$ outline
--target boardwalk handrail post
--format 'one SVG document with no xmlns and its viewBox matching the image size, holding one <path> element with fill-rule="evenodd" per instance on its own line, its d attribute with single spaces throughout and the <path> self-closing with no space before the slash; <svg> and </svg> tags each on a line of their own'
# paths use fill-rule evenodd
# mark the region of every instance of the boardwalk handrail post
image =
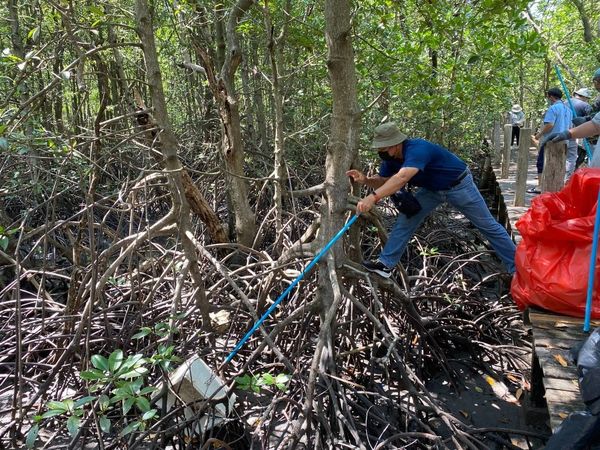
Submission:
<svg viewBox="0 0 600 450">
<path fill-rule="evenodd" d="M 525 206 L 525 199 L 528 169 L 529 150 L 532 131 L 531 128 L 521 128 L 517 161 L 517 169 L 516 173 L 514 206 Z"/>
<path fill-rule="evenodd" d="M 493 145 L 493 152 L 492 165 L 496 165 L 500 162 L 501 158 L 501 141 L 500 137 L 501 135 L 500 128 L 500 124 L 499 120 L 495 120 L 493 127 L 492 139 Z"/>
<path fill-rule="evenodd" d="M 597 251 L 600 228 L 600 190 L 599 188 L 596 209 L 595 223 L 594 227 L 590 265 L 587 294 L 583 332 L 590 332 L 590 326 L 592 307 L 595 277 L 595 271 L 597 256 Z"/>
<path fill-rule="evenodd" d="M 504 124 L 504 145 L 502 155 L 501 176 L 502 180 L 508 178 L 509 173 L 511 150 L 512 124 Z"/>
<path fill-rule="evenodd" d="M 555 143 L 551 141 L 544 144 L 544 163 L 541 181 L 541 192 L 557 192 L 563 188 L 566 169 L 566 157 L 567 145 L 565 141 Z"/>
</svg>

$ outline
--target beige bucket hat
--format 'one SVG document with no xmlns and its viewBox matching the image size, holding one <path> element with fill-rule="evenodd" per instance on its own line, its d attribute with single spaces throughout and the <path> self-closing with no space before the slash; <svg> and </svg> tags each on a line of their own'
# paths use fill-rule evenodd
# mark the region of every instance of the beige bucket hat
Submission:
<svg viewBox="0 0 600 450">
<path fill-rule="evenodd" d="M 520 105 L 519 104 L 514 104 L 516 105 L 513 105 L 511 110 L 513 111 L 511 112 L 517 113 L 522 111 L 522 109 Z"/>
<path fill-rule="evenodd" d="M 407 136 L 401 132 L 395 123 L 391 122 L 387 122 L 376 127 L 374 131 L 374 137 L 371 146 L 371 148 L 377 149 L 382 148 L 393 146 L 401 143 L 407 139 Z"/>
</svg>

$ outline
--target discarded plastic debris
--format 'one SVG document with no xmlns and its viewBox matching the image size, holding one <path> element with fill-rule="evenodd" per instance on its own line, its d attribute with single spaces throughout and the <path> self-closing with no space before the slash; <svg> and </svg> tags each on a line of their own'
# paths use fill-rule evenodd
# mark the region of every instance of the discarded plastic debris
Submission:
<svg viewBox="0 0 600 450">
<path fill-rule="evenodd" d="M 232 410 L 235 400 L 235 395 L 229 392 L 225 384 L 201 358 L 196 355 L 186 361 L 169 376 L 169 389 L 166 395 L 166 408 L 168 412 L 179 399 L 185 404 L 184 415 L 191 422 L 196 418 L 196 431 L 202 433 L 223 422 Z M 209 400 L 215 405 L 208 410 L 204 409 L 203 400 Z M 157 402 L 160 407 L 164 398 Z M 158 392 L 162 391 L 163 385 Z"/>
</svg>

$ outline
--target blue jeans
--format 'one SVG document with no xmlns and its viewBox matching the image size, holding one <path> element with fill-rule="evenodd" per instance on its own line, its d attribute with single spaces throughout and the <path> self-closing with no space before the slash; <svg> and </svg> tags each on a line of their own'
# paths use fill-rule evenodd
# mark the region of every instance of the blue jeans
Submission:
<svg viewBox="0 0 600 450">
<path fill-rule="evenodd" d="M 393 267 L 399 262 L 408 243 L 419 226 L 428 215 L 439 205 L 445 201 L 454 207 L 468 218 L 488 240 L 505 266 L 509 273 L 515 273 L 515 265 L 514 260 L 516 247 L 506 231 L 492 216 L 483 198 L 475 185 L 470 172 L 459 184 L 449 190 L 433 191 L 422 188 L 415 192 L 415 196 L 422 206 L 422 210 L 408 219 L 403 213 L 399 215 L 389 235 L 388 240 L 379 257 L 380 261 L 389 268 Z"/>
</svg>

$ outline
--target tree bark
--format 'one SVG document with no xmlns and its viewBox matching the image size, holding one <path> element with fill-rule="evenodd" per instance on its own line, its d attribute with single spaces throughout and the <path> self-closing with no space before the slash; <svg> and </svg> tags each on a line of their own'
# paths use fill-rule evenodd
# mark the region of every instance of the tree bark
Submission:
<svg viewBox="0 0 600 450">
<path fill-rule="evenodd" d="M 285 34 L 286 28 L 284 26 L 280 37 L 276 39 L 273 34 L 274 30 L 270 14 L 268 0 L 265 0 L 265 26 L 267 33 L 267 44 L 271 69 L 271 81 L 275 114 L 275 126 L 274 134 L 275 138 L 274 151 L 274 173 L 275 177 L 274 190 L 275 214 L 276 240 L 274 246 L 276 252 L 280 253 L 282 249 L 283 237 L 283 193 L 285 189 L 286 174 L 284 157 L 285 151 L 284 121 L 283 108 L 284 104 L 279 75 L 281 56 L 281 47 Z M 289 0 L 285 4 L 285 11 L 289 12 L 291 8 Z"/>
<path fill-rule="evenodd" d="M 230 10 L 226 28 L 227 50 L 225 56 L 225 60 L 218 77 L 216 76 L 212 59 L 196 40 L 193 41 L 194 48 L 199 57 L 206 72 L 208 82 L 218 106 L 222 129 L 222 153 L 225 163 L 228 196 L 231 203 L 230 213 L 235 215 L 235 231 L 238 242 L 249 247 L 253 245 L 256 232 L 255 215 L 249 205 L 248 196 L 249 189 L 244 174 L 244 149 L 241 134 L 241 127 L 238 100 L 234 82 L 236 71 L 241 61 L 242 56 L 236 29 L 238 23 L 241 18 L 253 4 L 255 0 L 239 0 Z"/>
<path fill-rule="evenodd" d="M 186 197 L 183 177 L 182 173 L 183 169 L 177 154 L 178 142 L 173 132 L 167 111 L 160 68 L 154 38 L 151 13 L 148 7 L 147 0 L 136 0 L 136 15 L 137 31 L 142 42 L 147 72 L 147 78 L 157 123 L 160 128 L 161 148 L 169 175 L 172 198 L 180 238 L 185 255 L 190 264 L 190 274 L 196 288 L 195 299 L 200 308 L 204 326 L 210 328 L 209 305 L 205 295 L 205 290 L 203 278 L 200 272 L 196 249 L 192 239 L 189 204 Z"/>
<path fill-rule="evenodd" d="M 328 50 L 327 65 L 330 77 L 332 91 L 333 107 L 329 141 L 327 145 L 325 185 L 326 189 L 326 201 L 322 211 L 320 239 L 323 246 L 343 226 L 346 212 L 349 186 L 349 180 L 345 173 L 357 157 L 358 135 L 360 127 L 360 113 L 357 100 L 355 65 L 352 43 L 352 31 L 350 14 L 351 6 L 349 0 L 326 0 L 325 5 L 326 31 L 326 39 Z M 322 313 L 326 312 L 333 298 L 331 283 L 325 267 L 321 267 L 319 285 L 323 308 Z M 342 244 L 337 244 L 332 251 L 337 266 L 343 259 Z"/>
<path fill-rule="evenodd" d="M 591 43 L 594 39 L 592 29 L 589 18 L 585 10 L 584 3 L 580 0 L 571 0 L 571 1 L 578 11 L 582 22 L 584 35 L 583 36 L 585 43 Z"/>
</svg>

